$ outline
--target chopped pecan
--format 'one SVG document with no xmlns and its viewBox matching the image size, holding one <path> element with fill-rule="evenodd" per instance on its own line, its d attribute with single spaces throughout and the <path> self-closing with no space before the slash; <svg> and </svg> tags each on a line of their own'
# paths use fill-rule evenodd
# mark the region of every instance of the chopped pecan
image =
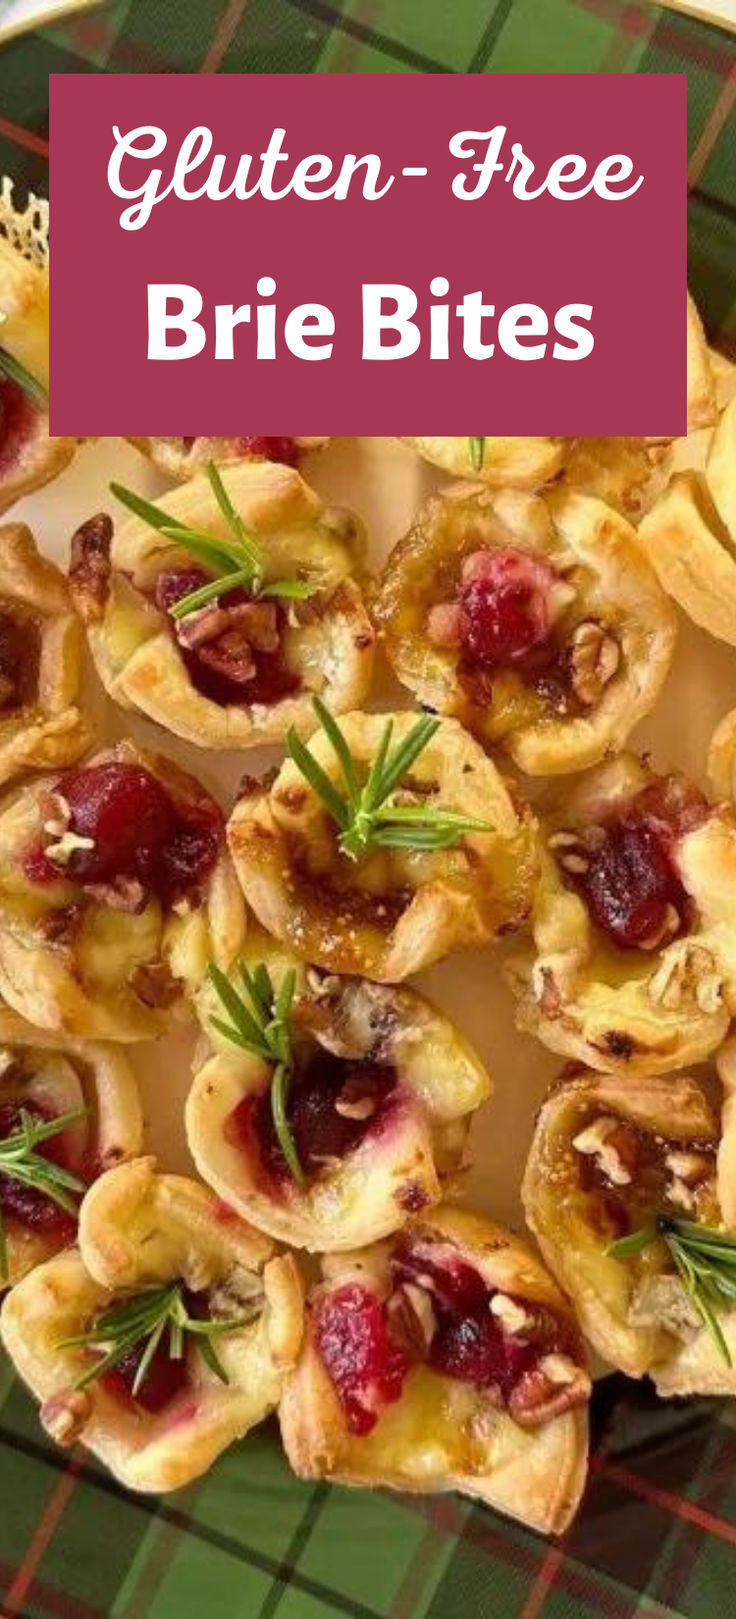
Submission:
<svg viewBox="0 0 736 1619">
<path fill-rule="evenodd" d="M 73 1445 L 84 1431 L 93 1410 L 93 1400 L 89 1390 L 79 1390 L 70 1389 L 46 1399 L 40 1408 L 40 1418 L 43 1428 L 56 1443 L 64 1447 Z"/>
<path fill-rule="evenodd" d="M 612 1186 L 630 1185 L 637 1165 L 638 1153 L 638 1138 L 633 1128 L 612 1115 L 601 1115 L 576 1135 L 573 1140 L 573 1148 L 581 1155 L 595 1158 L 601 1173 Z"/>
<path fill-rule="evenodd" d="M 133 991 L 144 1004 L 153 1009 L 165 1009 L 174 1003 L 180 996 L 180 985 L 173 975 L 167 962 L 161 960 L 140 965 L 136 968 L 129 981 Z"/>
<path fill-rule="evenodd" d="M 101 620 L 109 596 L 112 567 L 110 554 L 113 535 L 112 519 L 106 513 L 99 513 L 81 525 L 72 538 L 69 583 L 76 608 L 85 623 L 95 623 Z"/>
<path fill-rule="evenodd" d="M 257 673 L 255 653 L 275 653 L 279 646 L 277 609 L 274 602 L 252 602 L 208 607 L 176 621 L 176 633 L 179 643 L 215 673 L 237 684 L 247 684 Z"/>
<path fill-rule="evenodd" d="M 428 1292 L 422 1287 L 411 1282 L 405 1282 L 398 1286 L 389 1299 L 387 1308 L 394 1334 L 407 1350 L 425 1360 L 437 1327 L 434 1309 Z"/>
<path fill-rule="evenodd" d="M 586 1370 L 569 1357 L 558 1353 L 549 1353 L 524 1372 L 510 1394 L 508 1401 L 509 1414 L 521 1427 L 534 1428 L 586 1402 L 590 1392 L 590 1379 Z"/>
</svg>

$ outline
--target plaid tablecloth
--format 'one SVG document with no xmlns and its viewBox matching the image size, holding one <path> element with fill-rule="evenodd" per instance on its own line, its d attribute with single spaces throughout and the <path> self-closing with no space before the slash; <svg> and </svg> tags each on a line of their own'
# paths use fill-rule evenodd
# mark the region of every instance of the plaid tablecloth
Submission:
<svg viewBox="0 0 736 1619">
<path fill-rule="evenodd" d="M 598 1385 L 593 1409 L 594 1457 L 584 1511 L 563 1542 L 549 1543 L 457 1497 L 416 1498 L 369 1495 L 297 1483 L 288 1472 L 271 1425 L 230 1451 L 202 1482 L 162 1501 L 129 1497 L 81 1452 L 69 1458 L 44 1443 L 32 1404 L 4 1366 L 0 1368 L 0 1589 L 4 1619 L 324 1619 L 660 1619 L 731 1619 L 736 1613 L 736 1406 L 717 1401 L 657 1402 L 643 1389 L 615 1376 Z M 43 195 L 47 188 L 47 78 L 50 71 L 367 72 L 687 72 L 689 88 L 689 274 L 713 340 L 736 350 L 736 37 L 659 7 L 612 0 L 244 0 L 114 0 L 93 12 L 14 42 L 0 52 L 0 167 Z"/>
</svg>

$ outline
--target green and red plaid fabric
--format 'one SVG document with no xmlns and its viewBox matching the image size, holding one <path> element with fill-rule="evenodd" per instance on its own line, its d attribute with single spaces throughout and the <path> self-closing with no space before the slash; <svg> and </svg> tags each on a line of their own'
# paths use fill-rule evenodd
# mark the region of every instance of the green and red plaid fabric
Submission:
<svg viewBox="0 0 736 1619">
<path fill-rule="evenodd" d="M 44 1442 L 32 1404 L 6 1367 L 0 1366 L 0 1600 L 3 1619 L 423 1619 L 730 1619 L 736 1612 L 736 1406 L 720 1401 L 657 1402 L 647 1390 L 614 1376 L 597 1385 L 593 1409 L 594 1453 L 589 1486 L 581 1518 L 561 1542 L 548 1542 L 458 1497 L 405 1497 L 356 1493 L 292 1479 L 271 1423 L 226 1454 L 204 1480 L 166 1499 L 131 1498 L 80 1451 L 68 1457 Z M 115 0 L 64 24 L 29 35 L 0 50 L 0 169 L 42 195 L 48 188 L 48 75 L 52 72 L 638 72 L 687 72 L 689 89 L 689 275 L 713 341 L 736 352 L 736 36 L 657 6 L 612 0 L 212 0 Z"/>
</svg>

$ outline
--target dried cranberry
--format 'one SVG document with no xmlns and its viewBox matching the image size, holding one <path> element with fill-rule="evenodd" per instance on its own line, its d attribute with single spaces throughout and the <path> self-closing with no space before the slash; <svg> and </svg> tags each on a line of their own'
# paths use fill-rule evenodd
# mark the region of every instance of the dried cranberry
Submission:
<svg viewBox="0 0 736 1619">
<path fill-rule="evenodd" d="M 32 435 L 35 430 L 39 413 L 38 408 L 24 391 L 15 382 L 0 376 L 0 477 L 14 467 L 24 444 Z"/>
<path fill-rule="evenodd" d="M 59 780 L 58 789 L 70 811 L 69 830 L 78 836 L 92 839 L 93 848 L 74 850 L 63 874 L 78 884 L 96 889 L 124 880 L 136 880 L 145 890 L 156 893 L 166 905 L 203 883 L 216 861 L 222 833 L 221 815 L 216 805 L 205 798 L 175 803 L 158 779 L 143 767 L 115 760 L 70 771 Z M 25 853 L 24 870 L 30 881 L 47 882 L 61 875 L 40 846 L 34 845 Z"/>
<path fill-rule="evenodd" d="M 487 667 L 508 665 L 523 659 L 535 648 L 548 639 L 551 629 L 548 601 L 549 594 L 556 581 L 554 572 L 547 564 L 518 549 L 505 548 L 476 554 L 465 561 L 459 594 L 461 638 L 467 652 L 476 662 Z"/>
<path fill-rule="evenodd" d="M 298 453 L 298 448 L 293 437 L 239 437 L 236 441 L 239 453 L 246 456 L 259 457 L 292 466 L 296 464 Z"/>
<path fill-rule="evenodd" d="M 396 1084 L 396 1074 L 393 1068 L 369 1063 L 347 1062 L 320 1048 L 294 1076 L 287 1106 L 287 1117 L 300 1162 L 306 1172 L 317 1170 L 324 1159 L 343 1158 L 356 1148 L 385 1112 L 385 1105 Z M 269 1174 L 276 1180 L 287 1179 L 289 1172 L 274 1129 L 269 1095 L 254 1101 L 246 1097 L 232 1113 L 226 1127 L 228 1138 L 251 1149 L 256 1140 L 261 1159 Z M 348 1104 L 363 1101 L 372 1105 L 372 1111 L 363 1118 L 347 1117 L 335 1107 L 339 1099 Z"/>
<path fill-rule="evenodd" d="M 383 1407 L 399 1399 L 404 1378 L 409 1368 L 404 1352 L 389 1336 L 384 1306 L 374 1294 L 358 1284 L 346 1284 L 319 1300 L 314 1309 L 313 1326 L 315 1345 L 344 1409 L 349 1431 L 363 1437 L 374 1428 Z"/>
<path fill-rule="evenodd" d="M 579 880 L 591 915 L 598 926 L 618 945 L 625 948 L 650 947 L 658 942 L 667 929 L 669 906 L 673 907 L 682 925 L 688 915 L 689 901 L 673 863 L 666 836 L 656 824 L 647 820 L 625 819 L 606 827 L 600 846 L 591 853 L 588 869 Z"/>
<path fill-rule="evenodd" d="M 133 1385 L 146 1344 L 133 1345 L 123 1356 L 116 1366 L 99 1379 L 108 1391 L 124 1401 L 132 1403 L 152 1414 L 157 1414 L 187 1387 L 189 1379 L 186 1358 L 172 1359 L 168 1352 L 168 1337 L 165 1332 L 147 1368 L 139 1389 L 133 1394 Z"/>
<path fill-rule="evenodd" d="M 537 1357 L 537 1348 L 521 1337 L 504 1332 L 486 1303 L 484 1310 L 468 1315 L 448 1318 L 439 1325 L 430 1347 L 430 1363 L 434 1369 L 459 1381 L 471 1383 L 481 1387 L 495 1386 L 503 1398 L 507 1399 L 516 1382 Z"/>
<path fill-rule="evenodd" d="M 0 1206 L 4 1214 L 10 1216 L 32 1230 L 41 1231 L 63 1245 L 74 1240 L 76 1233 L 76 1220 L 41 1191 L 0 1171 Z M 21 1108 L 36 1121 L 45 1121 L 51 1116 L 36 1103 L 9 1102 L 0 1106 L 0 1139 L 4 1140 L 20 1127 Z M 64 1164 L 66 1154 L 63 1134 L 38 1144 L 36 1152 L 53 1162 Z"/>
<path fill-rule="evenodd" d="M 151 884 L 174 825 L 173 807 L 167 793 L 156 778 L 140 766 L 115 760 L 70 771 L 61 781 L 60 790 L 70 810 L 70 830 L 77 835 L 90 838 L 95 846 L 74 852 L 67 868 L 74 881 L 104 883 L 119 875 L 136 876 L 145 884 Z"/>
</svg>

